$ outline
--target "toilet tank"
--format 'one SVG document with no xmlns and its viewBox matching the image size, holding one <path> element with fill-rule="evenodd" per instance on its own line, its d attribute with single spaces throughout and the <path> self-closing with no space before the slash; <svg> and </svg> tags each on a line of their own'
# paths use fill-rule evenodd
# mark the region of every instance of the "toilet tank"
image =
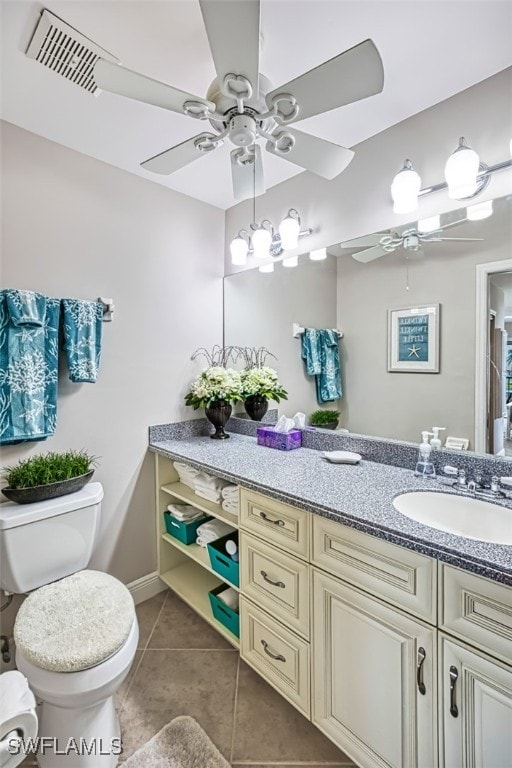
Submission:
<svg viewBox="0 0 512 768">
<path fill-rule="evenodd" d="M 77 492 L 46 501 L 21 505 L 11 502 L 0 504 L 0 587 L 7 592 L 26 593 L 83 569 L 87 567 L 92 554 L 99 527 L 103 489 L 101 483 L 93 482 Z"/>
</svg>

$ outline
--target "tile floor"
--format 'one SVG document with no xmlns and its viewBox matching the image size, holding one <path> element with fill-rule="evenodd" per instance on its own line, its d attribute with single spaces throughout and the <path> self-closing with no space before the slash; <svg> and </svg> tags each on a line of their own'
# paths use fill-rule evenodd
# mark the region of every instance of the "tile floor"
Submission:
<svg viewBox="0 0 512 768">
<path fill-rule="evenodd" d="M 129 676 L 118 693 L 117 701 L 123 734 L 124 760 L 175 716 L 186 714 L 194 717 L 234 768 L 355 768 L 354 764 L 258 675 L 240 659 L 237 651 L 170 591 L 165 591 L 136 607 L 140 628 L 139 650 Z"/>
<path fill-rule="evenodd" d="M 191 715 L 198 721 L 214 743 L 234 768 L 355 768 L 353 762 L 338 749 L 245 663 L 240 660 L 238 652 L 182 601 L 168 590 L 137 606 L 140 633 L 138 650 L 131 671 L 116 696 L 122 731 L 123 749 L 121 763 L 177 715 Z M 32 758 L 23 762 L 23 768 L 36 765 Z"/>
</svg>

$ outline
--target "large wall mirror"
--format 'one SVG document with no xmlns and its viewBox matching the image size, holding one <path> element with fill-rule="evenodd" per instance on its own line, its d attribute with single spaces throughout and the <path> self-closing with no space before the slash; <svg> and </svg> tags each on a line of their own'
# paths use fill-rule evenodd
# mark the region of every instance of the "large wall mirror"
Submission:
<svg viewBox="0 0 512 768">
<path fill-rule="evenodd" d="M 225 277 L 225 344 L 265 346 L 277 357 L 266 362 L 276 368 L 290 396 L 279 408 L 289 416 L 299 410 L 309 414 L 318 407 L 314 380 L 306 375 L 301 355 L 301 339 L 292 335 L 294 322 L 303 327 L 336 328 L 344 333 L 340 343 L 343 398 L 326 406 L 340 409 L 340 427 L 355 433 L 419 442 L 421 432 L 435 426 L 447 428 L 443 435 L 467 440 L 469 449 L 504 455 L 512 454 L 510 411 L 512 396 L 512 284 L 512 196 L 493 201 L 493 215 L 481 220 L 468 220 L 466 207 L 441 215 L 441 231 L 418 241 L 414 234 L 421 230 L 417 220 L 406 226 L 368 235 L 355 241 L 329 245 L 324 261 L 311 261 L 307 252 L 300 257 L 297 268 L 288 268 L 277 262 L 272 273 L 262 273 L 256 268 Z M 388 310 L 426 307 L 439 305 L 439 372 L 388 371 Z M 504 270 L 489 275 L 487 288 L 486 337 L 481 364 L 486 370 L 481 406 L 485 414 L 486 430 L 475 447 L 475 395 L 477 324 L 476 265 L 503 260 Z"/>
</svg>

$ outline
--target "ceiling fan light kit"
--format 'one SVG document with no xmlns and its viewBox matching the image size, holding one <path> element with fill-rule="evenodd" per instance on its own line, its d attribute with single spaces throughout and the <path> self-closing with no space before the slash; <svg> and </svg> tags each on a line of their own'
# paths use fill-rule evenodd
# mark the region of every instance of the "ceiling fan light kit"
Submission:
<svg viewBox="0 0 512 768">
<path fill-rule="evenodd" d="M 230 242 L 231 264 L 241 266 L 246 265 L 248 255 L 258 259 L 265 259 L 279 256 L 284 250 L 292 250 L 297 247 L 299 239 L 312 234 L 312 228 L 301 229 L 301 221 L 300 216 L 296 209 L 291 208 L 281 222 L 277 234 L 270 220 L 265 219 L 259 224 L 255 221 L 250 225 L 251 235 L 247 229 L 240 230 L 237 236 Z M 287 266 L 297 266 L 291 263 L 293 257 L 289 257 Z"/>
<path fill-rule="evenodd" d="M 475 198 L 487 188 L 494 173 L 512 167 L 512 160 L 507 160 L 488 166 L 480 161 L 478 154 L 468 145 L 464 137 L 460 137 L 458 146 L 447 160 L 445 167 L 445 181 L 425 188 L 421 188 L 421 178 L 414 169 L 410 160 L 405 160 L 403 167 L 395 176 L 391 185 L 391 194 L 393 201 L 393 211 L 398 214 L 410 213 L 417 210 L 419 197 L 444 189 L 448 189 L 448 196 L 452 199 L 464 201 Z"/>
</svg>

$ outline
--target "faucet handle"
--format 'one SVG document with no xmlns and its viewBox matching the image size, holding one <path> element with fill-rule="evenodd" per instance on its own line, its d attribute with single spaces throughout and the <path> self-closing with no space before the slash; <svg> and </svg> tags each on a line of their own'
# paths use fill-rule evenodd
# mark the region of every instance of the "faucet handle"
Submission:
<svg viewBox="0 0 512 768">
<path fill-rule="evenodd" d="M 491 479 L 491 484 L 490 488 L 491 492 L 496 493 L 500 491 L 500 478 L 497 476 L 493 476 Z"/>
<path fill-rule="evenodd" d="M 458 470 L 458 484 L 464 486 L 466 485 L 466 475 L 465 470 L 461 468 L 461 469 Z"/>
</svg>

